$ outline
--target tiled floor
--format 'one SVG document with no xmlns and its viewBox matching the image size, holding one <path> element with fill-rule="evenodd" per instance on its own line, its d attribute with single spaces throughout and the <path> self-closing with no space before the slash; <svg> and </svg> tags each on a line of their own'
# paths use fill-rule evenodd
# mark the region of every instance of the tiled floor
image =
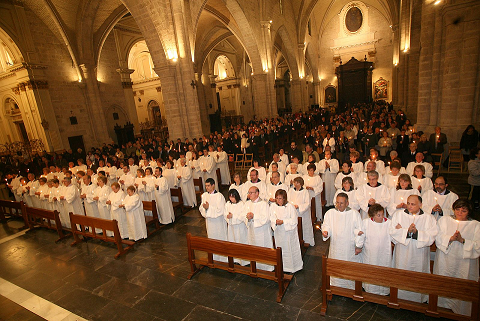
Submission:
<svg viewBox="0 0 480 321">
<path fill-rule="evenodd" d="M 139 244 L 125 256 L 116 260 L 112 257 L 116 252 L 115 246 L 92 240 L 71 248 L 72 237 L 55 244 L 56 234 L 51 231 L 39 229 L 0 244 L 0 277 L 57 305 L 88 320 L 311 320 L 326 319 L 371 320 L 404 320 L 409 319 L 422 320 L 431 319 L 421 314 L 400 310 L 394 310 L 374 304 L 357 302 L 345 298 L 335 297 L 329 305 L 326 318 L 319 315 L 322 297 L 319 288 L 321 281 L 321 255 L 326 252 L 328 245 L 322 241 L 318 232 L 316 238 L 317 246 L 310 248 L 304 258 L 304 270 L 296 273 L 281 304 L 276 303 L 277 283 L 205 268 L 190 281 L 186 279 L 190 269 L 187 260 L 185 233 L 189 232 L 195 235 L 205 236 L 205 223 L 197 210 L 191 210 L 170 226 L 166 227 L 146 241 Z M 34 314 L 4 297 L 0 297 L 0 320 L 43 320 Z M 20 223 L 12 221 L 0 227 L 0 239 L 19 232 Z M 450 177 L 453 190 L 464 195 L 468 192 L 468 186 L 460 176 Z"/>
</svg>

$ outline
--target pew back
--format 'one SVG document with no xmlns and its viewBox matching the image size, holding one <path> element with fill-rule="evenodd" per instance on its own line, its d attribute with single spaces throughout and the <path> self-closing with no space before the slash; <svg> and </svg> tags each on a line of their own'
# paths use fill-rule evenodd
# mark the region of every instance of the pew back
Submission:
<svg viewBox="0 0 480 321">
<path fill-rule="evenodd" d="M 385 305 L 397 309 L 401 308 L 423 313 L 430 316 L 450 318 L 460 320 L 465 319 L 480 320 L 479 307 L 480 287 L 479 282 L 431 274 L 351 262 L 327 258 L 323 255 L 322 266 L 322 285 L 323 303 L 320 314 L 325 315 L 327 307 L 327 299 L 331 300 L 333 294 L 349 297 L 362 302 L 367 301 Z M 438 296 L 457 299 L 472 302 L 472 313 L 470 318 L 458 315 L 449 310 L 437 306 Z M 398 289 L 422 293 L 430 295 L 428 304 L 398 299 Z M 390 287 L 390 296 L 383 296 L 363 292 L 361 282 Z M 355 281 L 355 290 L 353 290 L 330 286 L 330 277 L 338 277 Z"/>
<path fill-rule="evenodd" d="M 20 217 L 24 219 L 26 225 L 28 225 L 26 221 L 24 215 L 21 210 L 22 208 L 22 202 L 18 202 L 9 200 L 0 200 L 0 220 L 2 221 L 6 220 L 6 215 L 12 217 Z"/>
<path fill-rule="evenodd" d="M 77 215 L 70 212 L 69 214 L 72 228 L 72 232 L 75 241 L 70 245 L 73 246 L 82 241 L 78 236 L 82 234 L 83 240 L 90 238 L 99 239 L 108 242 L 112 242 L 117 245 L 118 253 L 113 257 L 117 258 L 125 253 L 132 248 L 135 242 L 127 240 L 123 240 L 120 235 L 117 220 L 109 220 L 81 215 Z M 109 236 L 105 231 L 113 231 L 113 236 Z M 102 229 L 102 234 L 97 234 L 96 229 Z M 126 244 L 126 248 L 122 247 Z"/>
<path fill-rule="evenodd" d="M 144 211 L 150 211 L 152 212 L 152 216 L 145 216 L 145 221 L 147 229 L 147 235 L 149 236 L 159 230 L 161 227 L 159 220 L 157 208 L 155 199 L 151 201 L 142 201 Z M 154 228 L 153 231 L 149 231 L 148 229 L 152 224 Z"/>
<path fill-rule="evenodd" d="M 55 242 L 56 242 L 68 236 L 64 234 L 59 215 L 59 211 L 53 211 L 36 208 L 29 207 L 22 203 L 22 211 L 24 214 L 24 218 L 28 227 L 32 230 L 35 226 L 44 227 L 49 229 L 56 230 L 59 237 Z"/>
</svg>

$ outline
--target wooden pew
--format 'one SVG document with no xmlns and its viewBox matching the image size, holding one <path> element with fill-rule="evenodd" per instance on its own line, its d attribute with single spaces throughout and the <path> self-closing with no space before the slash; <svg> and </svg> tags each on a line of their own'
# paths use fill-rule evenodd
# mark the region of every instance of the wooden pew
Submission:
<svg viewBox="0 0 480 321">
<path fill-rule="evenodd" d="M 64 234 L 59 215 L 59 211 L 53 211 L 36 208 L 29 207 L 22 203 L 22 211 L 24 214 L 24 218 L 30 230 L 34 229 L 36 226 L 43 227 L 57 231 L 59 238 L 54 242 L 58 242 L 68 236 Z"/>
<path fill-rule="evenodd" d="M 322 284 L 321 288 L 323 299 L 321 314 L 325 315 L 328 302 L 332 299 L 332 295 L 338 295 L 351 298 L 356 301 L 377 303 L 396 309 L 405 309 L 423 313 L 428 316 L 448 318 L 458 320 L 480 320 L 479 306 L 480 290 L 479 282 L 431 274 L 365 264 L 327 258 L 323 255 L 322 262 Z M 455 314 L 450 309 L 439 308 L 437 304 L 439 296 L 463 300 L 472 302 L 471 317 Z M 398 299 L 398 289 L 428 294 L 430 303 L 419 303 L 406 300 Z M 364 292 L 362 288 L 362 282 L 365 282 L 390 288 L 390 296 L 383 296 Z M 338 277 L 355 281 L 355 290 L 336 287 L 330 285 L 330 277 Z"/>
<path fill-rule="evenodd" d="M 159 220 L 158 213 L 155 200 L 151 200 L 153 201 L 142 201 L 144 211 L 150 211 L 152 212 L 152 216 L 145 216 L 145 221 L 147 229 L 147 235 L 149 236 L 154 233 L 161 229 L 161 226 Z M 149 231 L 148 227 L 152 224 L 154 228 L 153 231 Z"/>
<path fill-rule="evenodd" d="M 200 204 L 201 196 L 204 192 L 203 184 L 202 179 L 203 178 L 199 178 L 197 179 L 193 179 L 194 183 L 195 192 L 197 201 L 197 204 Z"/>
<path fill-rule="evenodd" d="M 72 232 L 75 241 L 70 246 L 74 246 L 83 240 L 78 237 L 82 235 L 84 241 L 88 238 L 100 239 L 106 242 L 112 242 L 117 245 L 118 253 L 113 257 L 117 258 L 125 253 L 132 248 L 135 243 L 134 241 L 126 240 L 122 240 L 118 227 L 118 222 L 115 220 L 109 220 L 98 218 L 81 215 L 77 215 L 70 212 L 69 214 L 72 228 Z M 101 229 L 104 234 L 98 234 L 95 232 L 96 228 Z M 106 231 L 113 231 L 113 237 L 107 235 Z M 90 227 L 88 232 L 85 227 Z M 77 225 L 79 226 L 80 230 L 78 230 Z M 122 245 L 126 245 L 125 249 Z"/>
<path fill-rule="evenodd" d="M 217 182 L 218 186 L 216 186 L 216 189 L 220 192 L 221 187 L 222 185 L 221 172 L 219 168 L 216 169 Z"/>
<path fill-rule="evenodd" d="M 22 209 L 22 203 L 24 202 L 19 202 L 7 200 L 0 200 L 0 221 L 6 221 L 6 215 L 10 217 L 17 217 L 22 218 L 25 222 L 25 226 L 28 226 L 28 224 L 21 209 Z"/>
<path fill-rule="evenodd" d="M 304 256 L 307 250 L 310 245 L 309 244 L 304 242 L 303 233 L 302 217 L 298 217 L 297 229 L 300 245 L 300 246 L 302 257 Z"/>
<path fill-rule="evenodd" d="M 278 283 L 279 289 L 276 301 L 281 302 L 284 294 L 293 276 L 284 274 L 281 248 L 274 249 L 216 240 L 202 237 L 196 237 L 187 232 L 187 237 L 188 257 L 192 272 L 188 276 L 189 280 L 204 267 L 220 269 L 233 273 L 245 274 L 255 278 L 261 278 L 271 280 Z M 274 265 L 276 270 L 272 271 L 257 270 L 256 266 L 257 262 Z M 228 263 L 221 262 L 213 260 L 213 254 L 223 255 L 228 257 Z M 234 258 L 243 259 L 250 262 L 250 267 L 234 264 Z M 201 251 L 208 253 L 208 258 L 195 258 L 195 251 Z"/>
<path fill-rule="evenodd" d="M 172 200 L 172 204 L 174 211 L 178 208 L 180 208 L 181 216 L 183 213 L 184 205 L 182 192 L 180 187 L 176 188 L 172 188 L 170 189 Z M 177 197 L 178 199 L 178 201 L 173 201 L 173 197 Z"/>
</svg>

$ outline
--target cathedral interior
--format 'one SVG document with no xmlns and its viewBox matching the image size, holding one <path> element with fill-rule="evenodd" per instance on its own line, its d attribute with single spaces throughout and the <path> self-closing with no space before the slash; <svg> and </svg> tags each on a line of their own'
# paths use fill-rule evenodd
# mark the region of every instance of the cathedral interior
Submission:
<svg viewBox="0 0 480 321">
<path fill-rule="evenodd" d="M 25 143 L 40 144 L 47 153 L 80 148 L 86 150 L 119 141 L 118 132 L 132 124 L 135 136 L 150 135 L 172 140 L 198 138 L 220 129 L 219 125 L 247 123 L 253 119 L 273 118 L 317 108 L 340 109 L 353 104 L 382 100 L 392 103 L 395 110 L 403 110 L 417 131 L 433 132 L 439 126 L 452 142 L 459 142 L 467 125 L 480 126 L 480 0 L 76 0 L 0 0 L 0 148 Z M 222 271 L 205 269 L 191 280 L 185 278 L 191 271 L 187 259 L 185 233 L 206 236 L 205 222 L 197 210 L 192 210 L 120 259 L 114 259 L 115 245 L 92 241 L 71 248 L 71 239 L 55 244 L 56 234 L 46 230 L 26 232 L 20 222 L 0 229 L 0 320 L 192 320 L 318 320 L 321 308 L 322 256 L 328 247 L 319 234 L 315 236 L 318 245 L 309 249 L 304 259 L 304 269 L 296 274 L 281 304 L 275 303 L 277 283 Z M 422 314 L 334 296 L 325 319 L 380 320 L 431 319 Z M 458 194 L 468 195 L 465 176 L 456 185 Z M 8 237 L 23 233 L 12 242 Z"/>
</svg>

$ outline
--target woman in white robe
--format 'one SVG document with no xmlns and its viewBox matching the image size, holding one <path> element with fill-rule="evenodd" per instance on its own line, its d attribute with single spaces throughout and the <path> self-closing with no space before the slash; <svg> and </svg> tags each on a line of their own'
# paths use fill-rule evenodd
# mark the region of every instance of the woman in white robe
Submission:
<svg viewBox="0 0 480 321">
<path fill-rule="evenodd" d="M 280 189 L 275 192 L 275 203 L 270 204 L 269 211 L 271 227 L 274 231 L 275 244 L 276 248 L 281 247 L 282 253 L 283 271 L 291 273 L 295 273 L 303 268 L 303 264 L 297 226 L 298 220 L 297 212 L 294 206 L 287 201 L 287 191 Z"/>
<path fill-rule="evenodd" d="M 289 202 L 296 208 L 298 212 L 298 216 L 302 217 L 302 222 L 303 238 L 304 242 L 311 246 L 315 246 L 314 233 L 311 215 L 311 199 L 308 191 L 304 187 L 303 189 L 304 182 L 302 177 L 298 177 L 293 180 L 293 188 L 290 188 L 287 193 Z"/>
<path fill-rule="evenodd" d="M 155 193 L 154 195 L 156 178 L 157 177 L 153 176 L 153 171 L 151 167 L 147 167 L 145 170 L 145 175 L 144 179 L 146 183 L 145 186 L 145 201 L 150 201 L 155 200 Z M 147 211 L 145 214 L 147 215 Z"/>
<path fill-rule="evenodd" d="M 337 190 L 333 199 L 335 203 L 335 201 L 339 193 L 343 193 L 347 194 L 349 202 L 349 207 L 357 211 L 360 211 L 360 207 L 357 201 L 356 191 L 354 187 L 355 187 L 354 182 L 352 177 L 348 176 L 347 176 L 342 179 L 342 188 Z"/>
<path fill-rule="evenodd" d="M 412 188 L 412 184 L 410 176 L 406 174 L 400 174 L 398 182 L 395 188 L 390 189 L 390 202 L 388 203 L 387 210 L 390 218 L 396 210 L 403 209 L 407 209 L 407 200 L 410 195 L 421 195 L 417 189 Z"/>
<path fill-rule="evenodd" d="M 95 190 L 98 186 L 92 183 L 90 175 L 85 175 L 83 178 L 84 186 L 85 186 L 82 190 L 82 194 L 80 197 L 84 200 L 84 204 L 85 212 L 86 216 L 97 218 L 101 218 L 98 209 L 98 205 L 95 199 L 94 200 L 95 194 Z M 100 233 L 103 231 L 97 228 L 95 233 Z"/>
<path fill-rule="evenodd" d="M 109 194 L 106 204 L 110 205 L 111 212 L 111 216 L 112 220 L 117 220 L 118 224 L 119 231 L 122 239 L 125 239 L 129 237 L 128 232 L 128 224 L 125 209 L 119 206 L 122 204 L 125 197 L 125 194 L 118 183 L 112 183 L 112 193 Z"/>
<path fill-rule="evenodd" d="M 139 168 L 136 172 L 136 176 L 134 180 L 134 185 L 137 191 L 138 196 L 139 196 L 142 201 L 147 201 L 146 196 L 146 185 L 147 183 L 145 179 L 145 172 L 143 169 Z M 126 188 L 128 187 L 127 185 Z"/>
<path fill-rule="evenodd" d="M 169 224 L 175 222 L 175 214 L 172 203 L 170 190 L 167 179 L 162 176 L 162 170 L 159 166 L 155 170 L 155 176 L 157 177 L 155 183 L 155 197 L 159 220 L 161 224 Z"/>
<path fill-rule="evenodd" d="M 147 231 L 146 227 L 142 201 L 139 195 L 135 191 L 135 187 L 130 185 L 127 189 L 127 194 L 120 206 L 125 209 L 126 213 L 127 224 L 129 239 L 135 241 L 147 238 Z"/>
<path fill-rule="evenodd" d="M 244 184 L 241 183 L 241 180 L 240 173 L 236 172 L 233 177 L 233 182 L 230 187 L 229 190 L 235 189 L 240 194 L 238 195 L 243 195 L 244 191 L 243 192 Z"/>
<path fill-rule="evenodd" d="M 198 153 L 196 152 L 192 152 L 192 155 L 193 159 L 187 162 L 192 170 L 192 175 L 194 179 L 198 179 L 203 177 L 198 160 Z"/>
<path fill-rule="evenodd" d="M 84 208 L 81 201 L 78 188 L 72 184 L 71 178 L 65 176 L 64 181 L 64 185 L 60 192 L 60 199 L 63 205 L 63 214 L 61 219 L 62 225 L 64 225 L 68 228 L 72 227 L 71 226 L 69 215 L 70 211 L 74 214 L 81 215 L 85 215 Z"/>
<path fill-rule="evenodd" d="M 196 199 L 195 188 L 191 169 L 186 163 L 186 159 L 181 157 L 180 161 L 180 165 L 177 169 L 177 174 L 178 184 L 181 188 L 184 204 L 187 207 L 195 207 L 197 202 Z"/>
<path fill-rule="evenodd" d="M 352 163 L 352 172 L 357 176 L 357 180 L 361 178 L 361 174 L 363 173 L 364 169 L 364 165 L 363 163 L 358 161 L 359 157 L 360 159 L 360 154 L 358 151 L 354 151 L 350 154 L 350 158 L 349 158 Z"/>
<path fill-rule="evenodd" d="M 172 167 L 174 166 L 173 162 L 169 160 L 170 161 L 167 161 L 165 166 L 162 170 L 162 174 L 167 180 L 170 189 L 171 188 L 176 188 L 177 186 L 176 170 Z"/>
<path fill-rule="evenodd" d="M 106 184 L 108 180 L 107 179 L 106 177 L 100 177 L 97 181 L 98 186 L 94 193 L 95 193 L 94 199 L 97 201 L 97 205 L 99 214 L 101 219 L 111 220 L 111 214 L 109 206 L 106 202 L 107 202 L 109 195 L 111 192 L 111 188 Z"/>
<path fill-rule="evenodd" d="M 364 219 L 362 222 L 361 232 L 358 233 L 356 237 L 356 248 L 362 249 L 361 257 L 364 264 L 376 265 L 386 267 L 391 267 L 392 254 L 391 247 L 391 238 L 389 233 L 391 226 L 391 221 L 384 216 L 384 208 L 379 204 L 375 204 L 370 207 L 368 212 L 369 218 Z M 362 283 L 366 292 L 382 295 L 389 295 L 389 288 L 366 283 Z"/>
<path fill-rule="evenodd" d="M 60 189 L 61 187 L 58 179 L 54 179 L 55 180 L 52 180 L 53 184 L 51 192 L 48 200 L 50 204 L 51 210 L 57 210 L 62 216 L 63 208 L 63 207 L 60 201 Z M 65 222 L 61 220 L 62 226 L 66 226 L 66 222 Z"/>
<path fill-rule="evenodd" d="M 308 166 L 308 173 L 302 177 L 305 183 L 305 187 L 309 192 L 311 198 L 315 197 L 316 211 L 317 221 L 322 221 L 323 219 L 321 193 L 323 190 L 323 180 L 319 175 L 315 175 L 315 171 L 316 167 L 313 163 Z"/>
<path fill-rule="evenodd" d="M 352 169 L 352 165 L 351 161 L 343 161 L 342 164 L 342 171 L 338 172 L 338 173 L 335 179 L 334 185 L 337 190 L 342 188 L 342 182 L 343 178 L 348 176 L 352 178 L 353 183 L 357 182 L 356 181 L 357 176 L 351 171 Z"/>
<path fill-rule="evenodd" d="M 228 157 L 226 152 L 222 150 L 222 147 L 218 145 L 217 150 L 215 157 L 215 160 L 217 164 L 217 168 L 219 168 L 220 169 L 222 185 L 226 185 L 228 186 L 231 182 L 231 177 L 228 162 Z"/>
<path fill-rule="evenodd" d="M 302 174 L 298 172 L 298 165 L 294 163 L 290 164 L 289 163 L 290 169 L 290 170 L 289 174 L 286 175 L 285 180 L 285 184 L 291 188 L 293 188 L 293 180 L 297 177 L 301 177 L 302 175 Z"/>
<path fill-rule="evenodd" d="M 472 206 L 466 199 L 459 199 L 453 203 L 454 216 L 442 216 L 438 221 L 438 233 L 435 240 L 437 248 L 433 271 L 434 274 L 476 281 L 479 279 L 480 236 L 480 222 L 469 218 L 472 211 Z M 470 316 L 472 304 L 471 302 L 457 300 L 449 298 L 438 297 L 438 306 L 451 309 L 456 313 Z"/>
<path fill-rule="evenodd" d="M 243 244 L 248 244 L 247 233 L 247 228 L 245 222 L 245 212 L 244 203 L 241 199 L 239 192 L 235 189 L 231 189 L 228 193 L 228 197 L 229 201 L 225 205 L 224 219 L 225 219 L 228 225 L 227 228 L 227 241 L 232 242 Z M 239 259 L 235 259 L 235 262 L 243 266 L 248 265 L 250 262 Z"/>
<path fill-rule="evenodd" d="M 388 172 L 386 169 L 386 171 L 383 180 L 383 184 L 389 189 L 396 188 L 399 179 L 401 174 L 400 170 L 401 166 L 399 162 L 393 162 L 389 168 Z"/>
<path fill-rule="evenodd" d="M 107 179 L 107 184 L 105 185 L 110 186 L 115 182 L 117 182 L 117 174 L 118 168 L 117 170 L 116 166 L 111 166 L 111 162 L 107 162 L 107 166 L 104 169 Z"/>
<path fill-rule="evenodd" d="M 318 166 L 317 166 L 321 175 L 323 182 L 325 182 L 325 197 L 327 202 L 325 206 L 332 206 L 334 205 L 332 201 L 334 195 L 336 191 L 335 184 L 335 179 L 339 170 L 339 165 L 338 160 L 331 158 L 331 151 L 325 151 L 325 158 L 319 161 Z"/>
<path fill-rule="evenodd" d="M 425 167 L 422 165 L 416 165 L 414 168 L 414 175 L 411 177 L 412 181 L 412 186 L 413 188 L 418 190 L 422 196 L 428 191 L 433 189 L 433 184 L 431 179 L 425 176 Z"/>
</svg>

